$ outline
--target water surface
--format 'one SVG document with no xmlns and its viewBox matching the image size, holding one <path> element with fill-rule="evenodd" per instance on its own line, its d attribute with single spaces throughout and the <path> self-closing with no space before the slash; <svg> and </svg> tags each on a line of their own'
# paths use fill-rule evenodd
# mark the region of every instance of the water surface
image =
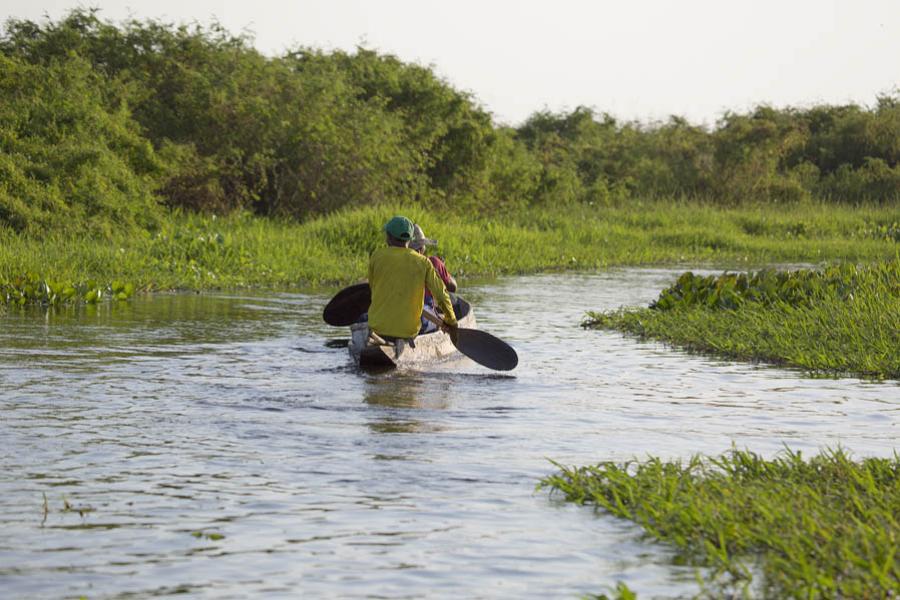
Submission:
<svg viewBox="0 0 900 600">
<path fill-rule="evenodd" d="M 676 277 L 677 270 L 632 269 L 599 274 L 516 277 L 462 287 L 482 327 L 516 346 L 521 364 L 512 373 L 496 374 L 462 358 L 421 371 L 375 375 L 358 372 L 335 341 L 348 333 L 321 323 L 321 311 L 330 294 L 176 294 L 137 298 L 128 303 L 50 311 L 13 311 L 0 318 L 0 584 L 4 597 L 42 598 L 154 596 L 182 592 L 194 597 L 562 597 L 601 592 L 622 579 L 642 597 L 688 597 L 696 592 L 693 570 L 669 565 L 670 549 L 644 540 L 637 526 L 562 503 L 533 488 L 540 478 L 554 471 L 550 459 L 571 465 L 646 456 L 685 457 L 698 452 L 719 454 L 734 445 L 770 455 L 787 446 L 809 452 L 840 444 L 859 457 L 893 453 L 900 423 L 900 386 L 895 382 L 873 383 L 852 379 L 812 379 L 790 370 L 716 360 L 577 326 L 586 310 L 645 304 Z"/>
</svg>

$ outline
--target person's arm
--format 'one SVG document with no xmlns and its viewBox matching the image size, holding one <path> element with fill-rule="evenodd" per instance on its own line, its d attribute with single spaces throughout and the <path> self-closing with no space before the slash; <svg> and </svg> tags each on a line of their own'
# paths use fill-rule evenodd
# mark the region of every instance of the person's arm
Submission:
<svg viewBox="0 0 900 600">
<path fill-rule="evenodd" d="M 443 281 L 448 292 L 455 292 L 458 290 L 456 281 L 447 269 L 445 263 L 438 257 L 434 256 L 429 258 Z"/>
<path fill-rule="evenodd" d="M 442 311 L 444 322 L 451 327 L 457 327 L 457 322 L 451 300 L 443 281 L 434 268 L 429 260 L 427 264 L 425 283 L 435 301 L 436 306 Z"/>
</svg>

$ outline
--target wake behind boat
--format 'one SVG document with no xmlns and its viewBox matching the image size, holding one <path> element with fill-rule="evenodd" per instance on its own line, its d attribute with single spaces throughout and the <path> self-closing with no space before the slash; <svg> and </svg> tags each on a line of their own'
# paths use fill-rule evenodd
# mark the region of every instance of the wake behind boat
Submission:
<svg viewBox="0 0 900 600">
<path fill-rule="evenodd" d="M 430 333 L 419 335 L 411 341 L 400 339 L 386 340 L 369 329 L 367 320 L 351 324 L 351 339 L 348 347 L 353 360 L 363 368 L 379 368 L 427 364 L 442 360 L 459 352 L 449 334 L 440 330 Z M 476 327 L 475 315 L 470 304 L 462 298 L 455 297 L 453 304 L 459 327 L 472 329 Z"/>
</svg>

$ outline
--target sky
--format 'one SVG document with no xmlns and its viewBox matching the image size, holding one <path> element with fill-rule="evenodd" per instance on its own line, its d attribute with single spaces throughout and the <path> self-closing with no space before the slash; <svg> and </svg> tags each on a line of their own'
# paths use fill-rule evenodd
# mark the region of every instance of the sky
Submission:
<svg viewBox="0 0 900 600">
<path fill-rule="evenodd" d="M 352 51 L 359 45 L 427 66 L 456 88 L 467 92 L 501 124 L 518 125 L 540 109 L 560 112 L 586 106 L 622 119 L 648 123 L 679 114 L 692 122 L 712 126 L 727 111 L 744 112 L 763 102 L 777 107 L 853 103 L 871 107 L 879 95 L 900 89 L 900 0 L 442 0 L 153 0 L 96 0 L 89 2 L 46 0 L 2 0 L 0 20 L 58 18 L 74 7 L 97 7 L 105 19 L 150 18 L 176 23 L 218 21 L 233 33 L 251 32 L 256 49 L 273 56 L 298 46 Z"/>
</svg>

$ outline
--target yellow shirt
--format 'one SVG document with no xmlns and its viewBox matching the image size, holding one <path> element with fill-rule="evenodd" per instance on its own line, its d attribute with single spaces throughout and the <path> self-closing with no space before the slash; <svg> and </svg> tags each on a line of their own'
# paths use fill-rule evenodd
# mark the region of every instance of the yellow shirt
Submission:
<svg viewBox="0 0 900 600">
<path fill-rule="evenodd" d="M 424 290 L 427 286 L 435 300 L 436 306 L 442 311 L 444 320 L 450 325 L 457 325 L 450 298 L 443 282 L 428 258 L 409 248 L 388 246 L 378 249 L 371 255 L 368 268 L 368 278 L 371 291 L 371 302 L 368 313 L 369 327 L 378 334 L 401 338 L 412 338 L 418 334 L 423 306 Z"/>
</svg>

